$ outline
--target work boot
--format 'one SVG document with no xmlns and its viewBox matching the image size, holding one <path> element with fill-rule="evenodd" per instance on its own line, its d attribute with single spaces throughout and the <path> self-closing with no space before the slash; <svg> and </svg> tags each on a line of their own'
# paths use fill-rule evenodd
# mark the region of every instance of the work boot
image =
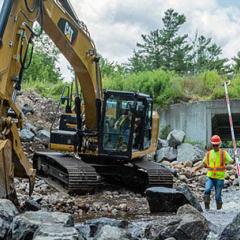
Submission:
<svg viewBox="0 0 240 240">
<path fill-rule="evenodd" d="M 208 210 L 210 209 L 210 195 L 204 195 L 204 199 L 205 209 Z"/>
<path fill-rule="evenodd" d="M 220 210 L 222 207 L 222 202 L 218 202 L 216 203 L 217 207 L 217 210 Z"/>
</svg>

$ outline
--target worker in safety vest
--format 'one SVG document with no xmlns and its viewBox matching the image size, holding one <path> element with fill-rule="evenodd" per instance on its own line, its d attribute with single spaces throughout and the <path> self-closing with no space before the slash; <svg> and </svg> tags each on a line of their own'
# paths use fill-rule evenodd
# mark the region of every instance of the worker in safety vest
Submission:
<svg viewBox="0 0 240 240">
<path fill-rule="evenodd" d="M 229 154 L 224 150 L 220 149 L 221 142 L 221 138 L 217 135 L 215 135 L 211 137 L 212 150 L 209 150 L 206 154 L 203 160 L 203 164 L 196 168 L 192 171 L 194 172 L 203 166 L 207 168 L 208 169 L 207 176 L 207 180 L 205 185 L 204 198 L 205 209 L 209 211 L 210 205 L 210 197 L 211 191 L 214 186 L 215 190 L 215 195 L 216 205 L 218 210 L 222 208 L 222 190 L 224 186 L 224 182 L 226 166 L 229 162 L 233 162 L 233 161 Z"/>
</svg>

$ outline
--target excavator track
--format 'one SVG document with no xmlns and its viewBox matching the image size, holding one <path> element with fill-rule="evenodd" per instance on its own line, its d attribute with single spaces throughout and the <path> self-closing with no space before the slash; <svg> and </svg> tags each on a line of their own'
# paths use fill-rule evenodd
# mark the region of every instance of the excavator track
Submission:
<svg viewBox="0 0 240 240">
<path fill-rule="evenodd" d="M 158 163 L 143 159 L 126 164 L 100 164 L 85 162 L 69 154 L 65 154 L 54 152 L 35 152 L 33 159 L 33 165 L 37 172 L 38 175 L 46 177 L 50 177 L 59 182 L 70 193 L 83 193 L 96 191 L 99 186 L 103 184 L 103 178 L 110 184 L 120 183 L 133 190 L 139 192 L 144 192 L 146 188 L 158 186 L 171 187 L 173 186 L 173 176 L 169 170 L 163 167 Z"/>
<path fill-rule="evenodd" d="M 136 162 L 132 163 L 140 170 L 146 172 L 146 173 L 148 177 L 148 183 L 146 187 L 164 186 L 165 187 L 173 187 L 173 176 L 171 172 L 167 169 L 162 166 L 158 163 L 151 161 L 150 161 L 143 159 L 143 160 Z"/>
<path fill-rule="evenodd" d="M 116 184 L 121 184 L 137 192 L 143 192 L 147 189 L 145 188 L 160 186 L 172 188 L 173 186 L 173 176 L 170 170 L 165 168 L 158 163 L 142 159 L 140 160 L 125 164 L 91 164 L 101 176 L 103 176 L 106 181 L 113 184 L 118 183 Z"/>
<path fill-rule="evenodd" d="M 75 192 L 79 193 L 94 192 L 98 187 L 98 186 L 102 184 L 102 180 L 101 176 L 97 173 L 93 167 L 87 164 L 78 158 L 69 154 L 65 154 L 54 152 L 35 152 L 33 159 L 33 165 L 36 170 L 38 175 L 46 177 L 50 177 L 58 181 L 66 188 L 69 193 Z"/>
</svg>

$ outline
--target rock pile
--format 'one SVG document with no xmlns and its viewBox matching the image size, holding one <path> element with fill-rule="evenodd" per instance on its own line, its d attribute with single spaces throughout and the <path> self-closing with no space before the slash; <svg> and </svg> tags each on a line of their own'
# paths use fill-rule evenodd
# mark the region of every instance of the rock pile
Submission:
<svg viewBox="0 0 240 240">
<path fill-rule="evenodd" d="M 75 224 L 72 215 L 67 213 L 39 211 L 34 212 L 30 211 L 20 214 L 18 212 L 13 204 L 8 200 L 0 200 L 0 239 L 25 240 L 55 239 L 78 240 L 103 239 L 101 240 L 113 239 L 121 239 L 125 240 L 136 239 L 165 239 L 169 237 L 173 237 L 178 240 L 185 239 L 195 239 L 200 240 L 205 239 L 209 231 L 208 225 L 206 219 L 195 209 L 189 205 L 185 205 L 180 208 L 179 209 L 176 216 L 165 216 L 167 217 L 156 216 L 155 219 L 137 220 L 128 221 L 126 220 L 118 220 L 110 218 L 100 218 L 86 221 L 80 224 Z"/>
<path fill-rule="evenodd" d="M 145 219 L 133 221 L 124 221 L 104 218 L 88 221 L 82 224 L 77 225 L 78 231 L 82 233 L 85 239 L 93 238 L 91 239 L 166 239 L 170 238 L 178 240 L 192 239 L 201 240 L 206 239 L 209 231 L 208 224 L 206 220 L 197 210 L 193 208 L 189 205 L 185 205 L 179 209 L 176 216 L 167 216 L 157 217 L 153 219 Z"/>
<path fill-rule="evenodd" d="M 160 139 L 159 138 L 158 145 L 158 150 L 156 156 L 156 161 L 159 162 L 166 161 L 171 162 L 186 163 L 190 166 L 191 166 L 195 163 L 203 159 L 204 155 L 205 152 L 203 148 L 198 144 L 193 145 L 188 143 L 184 143 L 185 135 L 184 131 L 178 130 L 174 130 L 169 133 L 169 134 L 166 140 Z"/>
<path fill-rule="evenodd" d="M 23 92 L 17 96 L 17 101 L 16 103 L 19 109 L 22 111 L 24 120 L 24 125 L 23 129 L 19 133 L 24 149 L 25 153 L 30 160 L 32 155 L 35 150 L 43 150 L 47 148 L 50 138 L 50 129 L 52 122 L 56 119 L 54 126 L 57 126 L 58 122 L 62 109 L 60 108 L 58 112 L 56 112 L 58 108 L 58 103 L 51 99 L 43 97 L 33 91 L 26 91 L 28 92 Z"/>
<path fill-rule="evenodd" d="M 177 170 L 177 176 L 175 179 L 175 186 L 181 186 L 183 183 L 188 185 L 192 191 L 194 191 L 201 200 L 202 197 L 202 192 L 204 191 L 204 187 L 206 179 L 207 169 L 201 169 L 195 173 L 192 173 L 192 169 L 200 164 L 204 157 L 206 150 L 199 144 L 192 144 L 184 142 L 185 137 L 185 133 L 182 131 L 174 130 L 169 133 L 167 140 L 159 139 L 158 145 L 158 149 L 157 153 L 155 157 L 156 161 L 171 169 Z M 235 166 L 231 164 L 227 166 L 225 185 L 225 188 L 234 185 L 239 184 L 235 178 Z"/>
</svg>

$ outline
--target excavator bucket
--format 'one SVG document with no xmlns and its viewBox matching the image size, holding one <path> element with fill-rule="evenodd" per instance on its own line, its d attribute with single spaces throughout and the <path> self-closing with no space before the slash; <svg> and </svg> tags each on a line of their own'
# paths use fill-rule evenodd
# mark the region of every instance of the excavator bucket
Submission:
<svg viewBox="0 0 240 240">
<path fill-rule="evenodd" d="M 0 198 L 7 198 L 15 202 L 17 201 L 14 185 L 14 169 L 12 159 L 12 145 L 10 140 L 0 140 Z"/>
</svg>

